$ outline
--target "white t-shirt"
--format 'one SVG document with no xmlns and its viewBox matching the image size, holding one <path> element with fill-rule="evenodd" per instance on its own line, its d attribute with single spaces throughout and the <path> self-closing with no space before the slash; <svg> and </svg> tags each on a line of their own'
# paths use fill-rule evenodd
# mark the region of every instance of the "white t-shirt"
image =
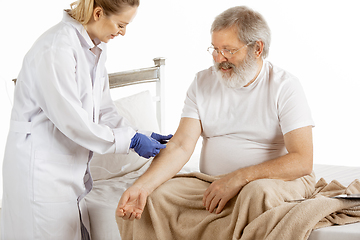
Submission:
<svg viewBox="0 0 360 240">
<path fill-rule="evenodd" d="M 236 89 L 229 88 L 222 84 L 216 76 L 214 66 L 202 71 L 197 74 L 187 93 L 182 117 L 201 119 L 203 143 L 200 161 L 200 171 L 210 175 L 216 175 L 229 173 L 241 168 L 258 164 L 287 154 L 284 142 L 283 135 L 295 129 L 307 126 L 314 126 L 309 107 L 304 93 L 299 81 L 294 76 L 264 60 L 262 69 L 255 81 L 247 87 Z"/>
</svg>

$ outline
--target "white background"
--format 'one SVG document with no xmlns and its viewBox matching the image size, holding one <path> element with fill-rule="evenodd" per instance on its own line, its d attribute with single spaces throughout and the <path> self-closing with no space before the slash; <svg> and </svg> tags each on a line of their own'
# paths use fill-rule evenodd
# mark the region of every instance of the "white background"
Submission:
<svg viewBox="0 0 360 240">
<path fill-rule="evenodd" d="M 246 5 L 262 13 L 272 30 L 272 42 L 268 60 L 298 77 L 304 87 L 316 126 L 313 131 L 314 135 L 314 163 L 354 166 L 360 166 L 360 109 L 360 98 L 359 55 L 360 19 L 358 0 L 329 1 L 323 0 L 304 0 L 300 1 L 278 0 L 224 0 L 220 1 L 208 0 L 142 0 L 137 16 L 129 26 L 126 36 L 116 38 L 108 44 L 108 55 L 107 68 L 109 73 L 137 68 L 153 66 L 153 57 L 166 57 L 166 133 L 173 133 L 177 128 L 186 92 L 196 72 L 209 67 L 212 63 L 212 57 L 205 51 L 210 44 L 210 26 L 215 16 L 231 6 Z M 8 1 L 2 0 L 0 79 L 0 98 L 2 114 L 0 120 L 0 163 L 2 162 L 8 129 L 13 93 L 12 79 L 17 77 L 24 56 L 38 36 L 62 19 L 62 9 L 69 8 L 71 0 L 29 0 Z M 0 199 L 2 191 L 2 180 L 0 180 Z"/>
</svg>

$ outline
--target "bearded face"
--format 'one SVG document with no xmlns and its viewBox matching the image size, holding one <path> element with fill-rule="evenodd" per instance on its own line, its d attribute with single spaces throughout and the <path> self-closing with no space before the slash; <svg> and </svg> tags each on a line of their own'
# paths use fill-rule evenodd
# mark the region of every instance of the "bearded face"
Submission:
<svg viewBox="0 0 360 240">
<path fill-rule="evenodd" d="M 218 63 L 214 61 L 214 65 L 216 70 L 216 73 L 218 77 L 224 85 L 230 88 L 234 88 L 234 89 L 243 87 L 247 85 L 251 81 L 254 79 L 258 70 L 257 60 L 253 55 L 248 52 L 247 56 L 243 59 L 234 63 L 229 61 L 225 61 Z"/>
</svg>

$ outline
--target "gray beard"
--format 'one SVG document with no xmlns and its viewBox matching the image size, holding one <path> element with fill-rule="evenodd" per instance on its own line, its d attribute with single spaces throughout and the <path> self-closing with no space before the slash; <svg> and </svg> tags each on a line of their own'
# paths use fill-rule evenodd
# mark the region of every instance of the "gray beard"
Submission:
<svg viewBox="0 0 360 240">
<path fill-rule="evenodd" d="M 253 80 L 257 72 L 258 68 L 256 61 L 256 58 L 253 57 L 248 55 L 243 61 L 241 61 L 238 67 L 233 64 L 229 62 L 225 62 L 219 63 L 214 62 L 217 77 L 222 81 L 220 82 L 226 86 L 226 87 L 235 89 L 240 88 L 245 86 L 252 80 Z M 225 67 L 223 68 L 229 68 L 231 67 L 233 71 L 229 74 L 221 72 L 221 68 Z"/>
</svg>

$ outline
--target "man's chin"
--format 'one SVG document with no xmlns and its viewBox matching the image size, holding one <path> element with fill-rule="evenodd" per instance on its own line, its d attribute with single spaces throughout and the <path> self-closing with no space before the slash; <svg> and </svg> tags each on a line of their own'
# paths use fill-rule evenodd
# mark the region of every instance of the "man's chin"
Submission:
<svg viewBox="0 0 360 240">
<path fill-rule="evenodd" d="M 246 85 L 246 82 L 238 77 L 233 72 L 229 73 L 228 72 L 224 73 L 223 71 L 219 70 L 217 71 L 216 72 L 217 76 L 220 80 L 222 84 L 229 88 L 231 88 L 235 89 L 240 88 Z"/>
<path fill-rule="evenodd" d="M 218 72 L 218 76 L 221 76 L 222 80 L 225 81 L 233 79 L 234 75 L 233 69 L 231 68 L 230 68 L 226 70 L 221 69 L 216 72 Z"/>
</svg>

